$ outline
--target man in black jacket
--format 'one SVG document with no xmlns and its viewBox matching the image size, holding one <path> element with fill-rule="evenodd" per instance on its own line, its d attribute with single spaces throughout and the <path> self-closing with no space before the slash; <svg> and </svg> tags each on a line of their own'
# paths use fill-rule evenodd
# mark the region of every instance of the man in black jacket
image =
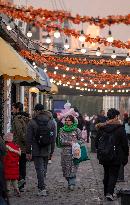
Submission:
<svg viewBox="0 0 130 205">
<path fill-rule="evenodd" d="M 99 159 L 99 163 L 103 165 L 104 169 L 104 181 L 103 179 L 104 187 L 104 195 L 106 196 L 107 200 L 112 201 L 114 200 L 113 196 L 114 192 L 114 190 L 117 180 L 119 171 L 121 164 L 126 165 L 128 161 L 129 149 L 128 145 L 128 141 L 126 135 L 124 127 L 121 125 L 119 120 L 118 119 L 119 113 L 120 115 L 119 111 L 113 108 L 110 108 L 107 113 L 108 121 L 105 121 L 107 122 L 97 124 L 97 128 L 98 130 L 96 140 L 96 144 L 97 152 L 98 154 L 99 145 L 101 138 L 102 137 L 104 132 L 109 136 L 110 134 L 113 138 L 114 144 L 115 145 L 114 147 L 116 155 L 111 161 L 105 161 L 107 160 L 101 161 Z"/>
<path fill-rule="evenodd" d="M 44 146 L 40 146 L 37 140 L 37 134 L 39 130 L 39 129 L 43 124 L 43 127 L 46 121 L 47 123 L 47 127 L 48 131 L 51 130 L 52 135 L 52 140 L 55 139 L 56 127 L 54 122 L 52 119 L 52 114 L 48 111 L 44 111 L 44 106 L 41 104 L 37 104 L 34 109 L 34 115 L 33 119 L 29 122 L 27 127 L 26 146 L 26 155 L 28 160 L 31 160 L 32 156 L 33 158 L 35 167 L 37 175 L 38 183 L 38 196 L 45 196 L 47 195 L 46 188 L 45 179 L 47 171 L 48 159 L 50 155 L 51 151 L 51 144 L 48 144 Z M 41 124 L 41 126 L 39 127 L 39 124 Z"/>
</svg>

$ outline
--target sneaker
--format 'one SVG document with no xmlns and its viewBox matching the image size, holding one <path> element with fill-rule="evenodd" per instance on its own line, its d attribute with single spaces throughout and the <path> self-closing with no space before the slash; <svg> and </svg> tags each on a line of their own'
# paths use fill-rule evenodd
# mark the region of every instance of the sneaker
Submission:
<svg viewBox="0 0 130 205">
<path fill-rule="evenodd" d="M 26 184 L 26 181 L 24 179 L 20 179 L 22 180 L 18 181 L 18 187 L 20 191 L 23 187 L 24 189 L 24 185 Z"/>
<path fill-rule="evenodd" d="M 40 196 L 47 196 L 47 192 L 45 188 L 44 190 L 39 190 L 37 195 Z"/>
<path fill-rule="evenodd" d="M 52 161 L 50 160 L 48 160 L 48 164 L 52 164 Z"/>
<path fill-rule="evenodd" d="M 69 187 L 68 185 L 68 189 L 72 191 L 74 190 L 74 185 L 70 185 Z"/>
<path fill-rule="evenodd" d="M 106 197 L 107 200 L 110 201 L 114 201 L 114 198 L 111 194 L 107 194 Z"/>
</svg>

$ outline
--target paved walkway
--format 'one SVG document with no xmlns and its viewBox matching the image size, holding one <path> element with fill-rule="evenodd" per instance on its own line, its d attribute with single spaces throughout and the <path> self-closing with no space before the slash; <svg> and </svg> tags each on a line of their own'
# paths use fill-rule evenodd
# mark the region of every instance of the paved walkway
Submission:
<svg viewBox="0 0 130 205">
<path fill-rule="evenodd" d="M 99 205 L 97 204 L 108 205 L 110 204 L 115 205 L 120 205 L 119 201 L 111 202 L 106 202 L 103 197 L 103 192 L 102 177 L 103 175 L 102 166 L 99 165 L 97 160 L 96 158 L 96 154 L 90 152 L 90 156 L 91 160 L 81 163 L 78 171 L 77 178 L 77 185 L 74 191 L 68 191 L 67 188 L 67 184 L 62 175 L 62 173 L 60 163 L 60 149 L 56 149 L 53 158 L 53 163 L 48 165 L 47 182 L 48 197 L 38 197 L 37 194 L 37 183 L 35 170 L 33 164 L 33 162 L 28 162 L 27 167 L 27 179 L 26 192 L 22 193 L 20 198 L 16 197 L 11 197 L 11 205 Z M 124 183 L 117 184 L 117 187 L 129 187 L 130 183 L 130 164 L 128 164 L 125 170 L 125 183 Z"/>
</svg>

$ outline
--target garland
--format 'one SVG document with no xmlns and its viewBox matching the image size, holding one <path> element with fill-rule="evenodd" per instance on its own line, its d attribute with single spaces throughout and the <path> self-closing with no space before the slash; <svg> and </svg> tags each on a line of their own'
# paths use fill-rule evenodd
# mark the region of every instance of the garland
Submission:
<svg viewBox="0 0 130 205">
<path fill-rule="evenodd" d="M 56 25 L 47 25 L 45 14 L 47 11 L 49 15 L 49 14 L 48 10 L 38 9 L 34 9 L 31 7 L 27 9 L 23 8 L 18 8 L 13 5 L 9 4 L 0 3 L 0 13 L 2 13 L 6 14 L 11 17 L 15 19 L 18 19 L 28 23 L 30 23 L 37 27 L 42 28 L 48 31 L 48 32 L 53 31 L 55 31 L 56 27 L 59 27 Z M 124 42 L 120 40 L 114 40 L 113 43 L 109 43 L 106 39 L 107 38 L 102 38 L 98 36 L 95 38 L 93 38 L 89 35 L 84 35 L 86 39 L 85 41 L 91 43 L 96 43 L 103 44 L 106 46 L 110 46 L 110 45 L 114 47 L 126 49 L 130 49 L 130 42 Z M 80 35 L 80 31 L 77 31 L 73 29 L 63 28 L 59 28 L 59 31 L 64 33 L 65 35 L 69 36 L 73 36 L 77 39 Z M 62 12 L 59 13 L 58 14 L 56 10 L 57 15 L 60 17 Z M 47 19 L 51 22 L 50 16 L 47 16 L 49 17 Z M 57 20 L 57 18 L 52 21 L 53 22 Z M 128 16 L 130 17 L 130 13 Z M 127 21 L 130 22 L 130 20 Z M 53 10 L 52 13 L 54 12 Z M 35 22 L 34 20 L 35 18 Z"/>
<path fill-rule="evenodd" d="M 75 78 L 73 81 L 70 77 L 70 75 L 67 76 L 67 75 L 63 78 L 64 77 L 60 74 L 56 74 L 56 75 L 50 72 L 48 72 L 48 76 L 51 78 L 55 79 L 60 86 L 59 82 L 61 82 L 62 86 L 64 84 L 68 84 L 68 86 L 76 86 L 76 84 L 78 82 L 79 82 L 79 86 L 78 84 L 77 87 L 79 87 L 83 88 L 84 91 L 86 88 L 95 89 L 111 90 L 114 89 L 129 89 L 130 85 L 130 83 L 129 83 L 126 85 L 115 85 L 114 88 L 112 84 L 107 85 L 105 84 L 108 81 L 112 83 L 113 81 L 113 83 L 118 82 L 118 79 L 114 78 L 116 79 L 110 79 L 108 76 L 107 81 L 103 78 L 102 78 L 99 80 L 98 78 L 94 78 L 93 81 L 95 84 L 90 84 L 90 82 L 81 82 L 81 81 L 80 77 L 75 77 Z M 104 83 L 105 85 L 105 86 L 104 88 Z M 69 85 L 68 83 L 69 81 Z M 96 88 L 95 85 L 96 84 Z"/>
<path fill-rule="evenodd" d="M 24 56 L 26 58 L 30 58 L 28 59 L 41 63 L 47 62 L 46 63 L 52 62 L 59 63 L 63 63 L 77 65 L 77 64 L 82 65 L 94 65 L 98 66 L 99 65 L 101 66 L 106 65 L 111 67 L 116 66 L 114 67 L 123 66 L 130 66 L 130 62 L 129 62 L 125 60 L 116 60 L 98 59 L 100 60 L 90 59 L 91 60 L 84 58 L 86 57 L 81 58 L 77 56 L 75 57 L 69 57 L 63 56 L 65 57 L 56 56 L 46 55 L 42 55 L 35 53 L 31 53 L 31 52 L 26 50 L 22 50 L 20 53 L 20 55 Z"/>
<path fill-rule="evenodd" d="M 54 11 L 40 8 L 36 9 L 35 9 L 32 7 L 27 8 L 27 9 L 23 7 L 17 7 L 14 5 L 10 3 L 2 3 L 1 1 L 0 5 L 0 9 L 2 12 L 10 14 L 10 16 L 23 20 L 27 20 L 28 22 L 32 22 L 32 19 L 37 19 L 37 18 L 41 19 L 45 21 L 55 21 L 59 20 L 61 23 L 67 20 L 70 21 L 75 24 L 86 23 L 93 24 L 100 27 L 100 28 L 104 28 L 105 26 L 109 26 L 115 24 L 121 24 L 130 25 L 130 14 L 124 15 L 125 16 L 121 15 L 114 16 L 116 15 L 110 15 L 104 18 L 96 17 L 95 18 L 91 16 L 82 16 L 78 14 L 76 16 L 72 16 L 70 12 L 58 11 Z"/>
</svg>

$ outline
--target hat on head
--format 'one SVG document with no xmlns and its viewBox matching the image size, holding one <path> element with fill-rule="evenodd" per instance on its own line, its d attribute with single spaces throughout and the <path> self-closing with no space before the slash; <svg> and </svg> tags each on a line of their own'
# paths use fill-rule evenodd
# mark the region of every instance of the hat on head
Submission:
<svg viewBox="0 0 130 205">
<path fill-rule="evenodd" d="M 5 134 L 3 137 L 4 140 L 8 142 L 12 142 L 13 140 L 13 133 L 9 132 L 10 133 Z"/>
<path fill-rule="evenodd" d="M 44 105 L 40 104 L 36 104 L 34 109 L 35 111 L 39 111 L 44 110 Z"/>
</svg>

